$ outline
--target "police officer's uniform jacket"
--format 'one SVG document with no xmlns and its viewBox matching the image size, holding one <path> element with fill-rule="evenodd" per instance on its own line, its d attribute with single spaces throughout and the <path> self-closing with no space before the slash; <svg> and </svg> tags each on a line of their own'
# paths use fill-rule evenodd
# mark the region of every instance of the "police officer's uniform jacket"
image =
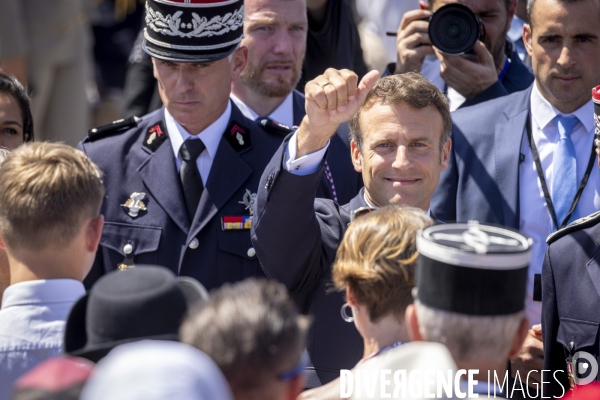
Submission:
<svg viewBox="0 0 600 400">
<path fill-rule="evenodd" d="M 195 277 L 208 289 L 252 276 L 264 276 L 252 245 L 247 222 L 244 229 L 228 229 L 224 229 L 224 217 L 240 218 L 249 215 L 250 194 L 257 193 L 260 176 L 281 142 L 281 138 L 267 132 L 243 116 L 233 103 L 230 121 L 220 141 L 196 214 L 192 221 L 188 217 L 174 153 L 166 126 L 164 107 L 145 116 L 136 122 L 115 124 L 111 127 L 92 132 L 79 146 L 103 171 L 106 193 L 101 212 L 105 217 L 105 224 L 96 259 L 85 283 L 89 287 L 104 273 L 138 264 L 153 264 L 165 266 L 176 274 Z M 137 213 L 131 210 L 133 193 L 144 193 L 142 200 L 143 206 Z M 236 228 L 244 227 L 244 223 L 238 223 Z"/>
</svg>

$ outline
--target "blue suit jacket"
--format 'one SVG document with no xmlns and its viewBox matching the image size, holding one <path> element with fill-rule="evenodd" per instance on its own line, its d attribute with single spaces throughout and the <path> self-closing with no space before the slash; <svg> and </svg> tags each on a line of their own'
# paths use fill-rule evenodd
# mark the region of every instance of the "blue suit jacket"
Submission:
<svg viewBox="0 0 600 400">
<path fill-rule="evenodd" d="M 285 284 L 294 297 L 309 298 L 308 309 L 314 320 L 309 334 L 307 347 L 314 370 L 308 376 L 308 387 L 324 384 L 338 377 L 341 369 L 352 369 L 363 355 L 363 342 L 354 324 L 346 323 L 340 316 L 340 309 L 344 302 L 343 294 L 331 291 L 331 267 L 339 244 L 350 221 L 350 211 L 367 206 L 362 190 L 347 204 L 342 206 L 328 199 L 315 198 L 315 193 L 320 183 L 322 170 L 306 176 L 293 175 L 282 167 L 283 157 L 289 136 L 281 146 L 263 173 L 257 196 L 256 215 L 252 230 L 252 240 L 266 275 Z"/>
<path fill-rule="evenodd" d="M 128 257 L 135 264 L 153 264 L 165 266 L 176 274 L 195 277 L 208 289 L 215 288 L 226 282 L 234 282 L 252 276 L 264 276 L 257 257 L 249 250 L 252 246 L 249 230 L 222 230 L 221 217 L 249 215 L 242 202 L 246 189 L 255 194 L 263 170 L 281 142 L 281 138 L 265 132 L 253 121 L 247 120 L 232 103 L 231 122 L 243 127 L 246 142 L 252 142 L 248 147 L 236 148 L 226 140 L 227 131 L 222 137 L 194 219 L 190 221 L 187 214 L 173 150 L 168 138 L 153 151 L 144 145 L 147 129 L 164 120 L 164 108 L 144 116 L 136 126 L 122 133 L 92 141 L 85 139 L 79 146 L 100 168 L 104 174 L 106 194 L 101 211 L 106 221 L 94 265 L 85 282 L 89 288 L 102 274 L 113 270 Z M 144 192 L 146 211 L 141 211 L 137 217 L 131 217 L 123 205 L 134 192 Z M 132 246 L 132 254 L 126 255 L 123 248 L 128 244 Z M 191 242 L 199 243 L 198 248 L 190 247 Z"/>
<path fill-rule="evenodd" d="M 519 160 L 521 144 L 530 107 L 531 86 L 528 90 L 514 93 L 476 106 L 459 109 L 452 114 L 453 122 L 452 150 L 448 167 L 441 175 L 439 184 L 432 198 L 431 208 L 437 218 L 443 221 L 454 221 L 465 222 L 473 219 L 484 222 L 497 224 L 519 229 Z"/>
<path fill-rule="evenodd" d="M 345 204 L 355 197 L 363 185 L 362 176 L 355 170 L 351 160 L 350 141 L 348 124 L 346 123 L 340 126 L 330 141 L 326 158 L 332 175 L 339 204 Z M 294 125 L 299 126 L 303 118 L 306 114 L 305 107 L 305 98 L 303 94 L 295 90 L 293 91 L 293 117 Z M 317 191 L 317 197 L 333 199 L 333 195 L 331 185 L 323 175 L 323 177 Z"/>
<path fill-rule="evenodd" d="M 498 81 L 488 88 L 472 99 L 466 101 L 458 108 L 462 108 L 471 106 L 516 92 L 527 89 L 534 82 L 534 77 L 529 69 L 520 59 L 517 52 L 510 50 L 512 47 L 507 38 L 507 51 L 511 51 L 511 62 L 506 74 L 501 81 Z M 390 63 L 387 67 L 382 76 L 392 75 L 395 70 L 395 63 Z M 435 77 L 424 75 L 425 78 L 431 80 Z"/>
<path fill-rule="evenodd" d="M 600 314 L 599 310 L 600 296 L 600 212 L 587 217 L 593 222 L 582 229 L 576 230 L 550 244 L 547 249 L 542 272 L 542 327 L 544 347 L 544 369 L 556 371 L 556 379 L 548 377 L 544 392 L 545 396 L 561 396 L 563 391 L 569 387 L 566 372 L 566 357 L 580 351 L 588 352 L 599 364 L 600 360 L 600 343 L 598 335 L 600 324 Z M 600 380 L 600 373 L 595 380 Z M 585 358 L 579 360 L 585 363 Z M 580 369 L 579 365 L 573 369 Z"/>
</svg>

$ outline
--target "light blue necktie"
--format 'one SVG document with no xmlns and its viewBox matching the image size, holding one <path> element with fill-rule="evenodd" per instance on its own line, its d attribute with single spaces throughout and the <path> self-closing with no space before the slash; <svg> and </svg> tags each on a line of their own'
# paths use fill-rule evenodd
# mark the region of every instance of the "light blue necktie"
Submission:
<svg viewBox="0 0 600 400">
<path fill-rule="evenodd" d="M 576 155 L 575 148 L 570 136 L 573 129 L 580 121 L 575 117 L 564 117 L 558 116 L 553 119 L 557 125 L 560 137 L 554 151 L 553 160 L 553 171 L 551 196 L 557 219 L 558 225 L 562 224 L 568 213 L 578 188 L 577 176 Z M 578 213 L 576 208 L 569 221 L 570 222 L 576 219 Z M 556 230 L 561 227 L 555 227 Z"/>
</svg>

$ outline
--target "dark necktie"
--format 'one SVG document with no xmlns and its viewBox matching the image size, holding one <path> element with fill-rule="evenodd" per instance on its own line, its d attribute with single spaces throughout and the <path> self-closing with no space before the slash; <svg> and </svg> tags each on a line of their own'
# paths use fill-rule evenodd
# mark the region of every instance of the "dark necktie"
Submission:
<svg viewBox="0 0 600 400">
<path fill-rule="evenodd" d="M 187 139 L 182 145 L 180 149 L 180 154 L 182 158 L 182 164 L 180 170 L 180 177 L 187 210 L 191 222 L 193 220 L 204 188 L 202 180 L 197 165 L 197 157 L 204 151 L 205 147 L 204 143 L 199 139 Z"/>
</svg>

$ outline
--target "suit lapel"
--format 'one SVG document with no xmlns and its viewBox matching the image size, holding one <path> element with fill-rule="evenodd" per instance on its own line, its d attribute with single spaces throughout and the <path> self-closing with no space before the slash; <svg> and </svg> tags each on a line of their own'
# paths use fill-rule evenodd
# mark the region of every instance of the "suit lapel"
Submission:
<svg viewBox="0 0 600 400">
<path fill-rule="evenodd" d="M 157 202 L 184 233 L 189 231 L 190 224 L 184 204 L 185 204 L 177 170 L 176 163 L 170 140 L 167 140 L 161 145 L 150 156 L 138 169 L 141 177 L 144 183 Z"/>
<path fill-rule="evenodd" d="M 188 241 L 195 237 L 230 199 L 248 179 L 252 173 L 252 169 L 224 138 L 222 138 L 210 171 L 209 177 L 200 201 L 198 210 L 193 221 L 188 236 Z M 242 197 L 238 199 L 241 201 Z"/>
<path fill-rule="evenodd" d="M 502 122 L 497 124 L 495 128 L 495 144 L 494 148 L 496 179 L 499 190 L 503 195 L 502 208 L 504 219 L 504 225 L 515 228 L 519 228 L 519 161 L 521 144 L 526 122 L 529 114 L 529 108 L 531 88 L 529 90 L 523 91 L 510 108 L 505 110 L 504 114 L 507 119 Z"/>
</svg>

